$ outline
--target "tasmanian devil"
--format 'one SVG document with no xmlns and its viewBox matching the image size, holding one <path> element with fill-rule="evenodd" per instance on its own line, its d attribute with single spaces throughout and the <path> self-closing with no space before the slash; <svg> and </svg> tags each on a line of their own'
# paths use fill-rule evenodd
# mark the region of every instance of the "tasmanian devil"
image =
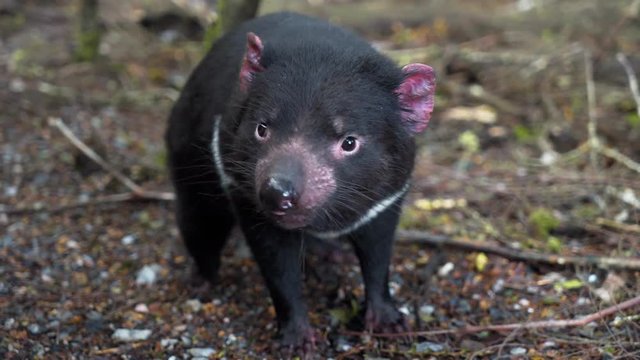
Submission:
<svg viewBox="0 0 640 360">
<path fill-rule="evenodd" d="M 291 13 L 279 13 L 258 18 L 243 24 L 220 39 L 192 74 L 171 113 L 166 135 L 171 175 L 177 196 L 177 221 L 188 250 L 194 258 L 199 274 L 215 282 L 222 247 L 235 224 L 240 226 L 264 278 L 275 307 L 281 344 L 307 350 L 314 347 L 314 333 L 310 327 L 301 288 L 301 241 L 312 241 L 316 238 L 345 238 L 352 243 L 361 266 L 365 289 L 365 324 L 370 331 L 390 331 L 403 329 L 404 319 L 393 303 L 388 288 L 388 273 L 393 239 L 402 199 L 407 191 L 414 162 L 414 136 L 425 129 L 434 106 L 435 76 L 431 67 L 421 64 L 406 65 L 401 69 L 354 34 L 323 21 Z"/>
</svg>

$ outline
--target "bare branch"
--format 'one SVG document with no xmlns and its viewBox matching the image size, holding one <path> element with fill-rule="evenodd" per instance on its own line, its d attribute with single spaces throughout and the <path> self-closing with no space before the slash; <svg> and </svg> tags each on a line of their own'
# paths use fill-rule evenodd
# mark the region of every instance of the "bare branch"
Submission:
<svg viewBox="0 0 640 360">
<path fill-rule="evenodd" d="M 483 242 L 475 242 L 456 239 L 442 235 L 436 235 L 420 231 L 400 230 L 396 234 L 399 241 L 404 242 L 421 243 L 436 246 L 450 247 L 470 251 L 476 251 L 488 253 L 500 256 L 511 260 L 522 261 L 532 263 L 543 263 L 564 266 L 596 266 L 606 268 L 616 268 L 636 270 L 640 270 L 640 259 L 634 258 L 623 258 L 588 256 L 564 256 L 531 252 L 508 248 Z"/>
<path fill-rule="evenodd" d="M 174 194 L 170 193 L 149 191 L 143 191 L 142 196 L 132 192 L 117 194 L 103 196 L 56 206 L 49 206 L 40 204 L 26 207 L 10 208 L 0 208 L 0 212 L 9 215 L 19 215 L 35 213 L 48 213 L 52 214 L 84 207 L 105 205 L 122 202 L 147 201 L 174 201 Z"/>
<path fill-rule="evenodd" d="M 597 159 L 596 155 L 600 145 L 597 135 L 596 103 L 595 85 L 593 78 L 593 61 L 590 51 L 585 50 L 584 54 L 585 70 L 585 77 L 587 94 L 588 108 L 588 124 L 587 128 L 588 132 L 590 148 L 590 157 L 593 168 L 597 168 Z"/>
<path fill-rule="evenodd" d="M 164 192 L 148 191 L 144 189 L 110 164 L 92 149 L 79 139 L 60 118 L 49 118 L 49 124 L 59 129 L 64 136 L 75 146 L 87 156 L 95 162 L 129 189 L 130 189 L 132 198 L 136 198 L 154 200 L 162 200 L 171 201 L 175 199 L 174 193 Z"/>
<path fill-rule="evenodd" d="M 546 320 L 518 323 L 478 326 L 466 326 L 461 328 L 397 333 L 372 333 L 354 332 L 350 331 L 345 333 L 351 335 L 366 335 L 376 337 L 394 338 L 398 337 L 429 336 L 454 334 L 458 335 L 490 331 L 502 332 L 506 331 L 525 330 L 575 327 L 584 326 L 592 322 L 600 320 L 619 312 L 635 307 L 640 306 L 640 295 L 618 304 L 614 305 L 583 317 L 576 319 Z"/>
<path fill-rule="evenodd" d="M 640 117 L 640 90 L 637 78 L 635 73 L 625 54 L 621 53 L 616 53 L 616 59 L 620 62 L 624 69 L 627 75 L 629 82 L 629 86 L 633 97 L 636 104 L 636 108 L 638 116 Z"/>
</svg>

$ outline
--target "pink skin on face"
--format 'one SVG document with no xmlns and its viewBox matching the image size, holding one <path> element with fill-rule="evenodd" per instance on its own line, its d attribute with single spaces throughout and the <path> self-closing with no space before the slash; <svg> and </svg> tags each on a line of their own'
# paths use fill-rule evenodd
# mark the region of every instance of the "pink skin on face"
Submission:
<svg viewBox="0 0 640 360">
<path fill-rule="evenodd" d="M 255 185 L 258 190 L 267 176 L 267 171 L 269 166 L 278 156 L 289 156 L 293 154 L 302 159 L 304 178 L 304 182 L 300 192 L 298 202 L 295 208 L 280 215 L 275 214 L 275 220 L 283 227 L 289 229 L 299 228 L 308 225 L 314 210 L 322 206 L 334 192 L 336 188 L 336 183 L 333 169 L 324 162 L 309 148 L 305 144 L 304 138 L 293 138 L 290 142 L 281 145 L 271 150 L 264 158 L 259 160 L 256 166 L 255 177 Z"/>
</svg>

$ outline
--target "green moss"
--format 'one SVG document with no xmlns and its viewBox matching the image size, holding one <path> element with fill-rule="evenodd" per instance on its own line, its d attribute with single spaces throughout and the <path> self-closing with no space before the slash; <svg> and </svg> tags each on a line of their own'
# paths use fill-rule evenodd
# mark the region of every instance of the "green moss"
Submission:
<svg viewBox="0 0 640 360">
<path fill-rule="evenodd" d="M 534 142 L 537 136 L 536 132 L 532 129 L 526 126 L 522 125 L 516 125 L 513 129 L 514 134 L 518 142 L 523 143 L 530 143 Z"/>
<path fill-rule="evenodd" d="M 466 153 L 470 154 L 474 154 L 479 150 L 480 146 L 478 136 L 471 131 L 467 130 L 460 134 L 458 138 L 458 142 L 464 149 Z"/>
<path fill-rule="evenodd" d="M 640 128 L 640 117 L 637 113 L 633 113 L 626 116 L 625 117 L 626 121 L 633 127 L 631 128 Z"/>
<path fill-rule="evenodd" d="M 596 218 L 600 215 L 601 211 L 597 205 L 593 204 L 585 204 L 575 207 L 572 211 L 572 215 L 581 220 L 584 221 L 594 220 Z"/>
<path fill-rule="evenodd" d="M 79 32 L 77 35 L 77 42 L 74 54 L 74 59 L 77 61 L 92 61 L 98 57 L 99 51 L 99 46 L 101 38 L 101 33 L 97 30 L 90 31 Z"/>
<path fill-rule="evenodd" d="M 548 237 L 550 231 L 554 230 L 560 223 L 559 221 L 550 210 L 543 208 L 536 208 L 529 216 L 529 223 L 532 228 L 537 235 L 543 238 Z"/>
<path fill-rule="evenodd" d="M 564 245 L 561 239 L 558 238 L 553 236 L 549 236 L 547 240 L 547 246 L 548 250 L 554 253 L 559 253 Z"/>
</svg>

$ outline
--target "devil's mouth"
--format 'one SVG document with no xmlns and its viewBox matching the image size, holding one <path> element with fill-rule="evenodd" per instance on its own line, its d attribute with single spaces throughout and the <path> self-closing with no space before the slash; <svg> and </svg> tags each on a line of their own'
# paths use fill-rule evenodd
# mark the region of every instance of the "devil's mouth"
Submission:
<svg viewBox="0 0 640 360">
<path fill-rule="evenodd" d="M 307 214 L 284 212 L 284 211 L 275 210 L 270 212 L 270 215 L 279 226 L 288 230 L 299 229 L 308 226 L 310 221 L 310 216 Z"/>
</svg>

